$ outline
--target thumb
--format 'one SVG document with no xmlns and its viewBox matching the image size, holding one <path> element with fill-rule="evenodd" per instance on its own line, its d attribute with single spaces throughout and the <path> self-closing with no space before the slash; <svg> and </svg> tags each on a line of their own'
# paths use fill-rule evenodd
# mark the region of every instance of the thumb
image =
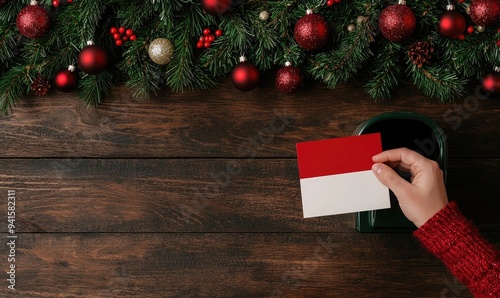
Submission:
<svg viewBox="0 0 500 298">
<path fill-rule="evenodd" d="M 372 170 L 380 182 L 384 185 L 391 189 L 398 198 L 398 194 L 403 192 L 405 188 L 411 185 L 398 175 L 393 169 L 386 165 L 382 163 L 377 163 L 373 165 Z"/>
</svg>

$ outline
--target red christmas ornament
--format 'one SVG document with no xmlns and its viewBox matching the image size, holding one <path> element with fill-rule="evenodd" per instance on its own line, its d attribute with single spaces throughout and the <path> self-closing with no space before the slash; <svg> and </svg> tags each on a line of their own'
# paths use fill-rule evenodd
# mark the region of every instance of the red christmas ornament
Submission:
<svg viewBox="0 0 500 298">
<path fill-rule="evenodd" d="M 240 59 L 240 63 L 234 67 L 231 73 L 231 79 L 234 86 L 238 89 L 242 91 L 249 91 L 253 89 L 258 86 L 260 79 L 260 73 L 258 69 L 257 69 L 255 65 L 247 61 L 246 57 L 241 56 Z"/>
<path fill-rule="evenodd" d="M 202 8 L 208 13 L 214 16 L 221 16 L 226 13 L 230 11 L 239 5 L 239 1 L 238 0 L 232 1 L 234 0 L 202 0 Z"/>
<path fill-rule="evenodd" d="M 500 94 L 500 73 L 500 69 L 495 67 L 495 71 L 484 76 L 482 80 L 482 85 L 485 90 L 493 94 L 493 95 L 497 95 Z"/>
<path fill-rule="evenodd" d="M 42 37 L 43 35 L 47 33 L 50 27 L 50 17 L 47 11 L 43 7 L 39 6 L 37 1 L 31 1 L 31 5 L 25 7 L 18 13 L 16 21 L 16 25 L 19 31 L 23 36 L 34 39 Z"/>
<path fill-rule="evenodd" d="M 54 79 L 56 89 L 62 92 L 68 93 L 73 92 L 77 89 L 78 85 L 78 82 L 79 78 L 77 73 L 75 73 L 75 69 L 77 69 L 72 65 L 70 65 L 67 70 L 62 70 L 57 73 Z"/>
<path fill-rule="evenodd" d="M 464 31 L 466 27 L 466 20 L 463 14 L 455 10 L 454 5 L 447 5 L 447 11 L 442 14 L 440 18 L 439 27 L 439 33 L 443 36 L 450 39 L 457 39 Z"/>
<path fill-rule="evenodd" d="M 470 16 L 472 20 L 476 25 L 485 26 L 491 26 L 498 22 L 500 17 L 500 1 L 496 0 L 474 0 L 469 7 L 470 11 Z"/>
<path fill-rule="evenodd" d="M 314 14 L 312 10 L 307 10 L 306 15 L 300 18 L 295 25 L 294 30 L 294 38 L 299 45 L 303 48 L 307 50 L 316 50 L 321 48 L 327 43 L 329 36 L 329 28 L 327 23 L 325 19 L 320 15 Z"/>
<path fill-rule="evenodd" d="M 93 44 L 93 42 L 89 41 L 87 46 L 82 49 L 78 56 L 78 62 L 80 69 L 86 73 L 91 75 L 95 75 L 100 73 L 107 68 L 108 60 L 108 56 L 105 50 L 102 48 Z"/>
<path fill-rule="evenodd" d="M 303 84 L 303 75 L 301 70 L 297 67 L 291 66 L 291 62 L 286 62 L 284 67 L 279 69 L 276 75 L 276 86 L 281 92 L 286 93 L 292 93 L 298 91 Z"/>
<path fill-rule="evenodd" d="M 405 0 L 400 0 L 398 4 L 389 6 L 382 11 L 379 18 L 379 27 L 381 32 L 384 37 L 391 41 L 396 42 L 400 42 L 405 40 L 411 36 L 414 32 L 416 28 L 416 19 L 415 15 L 411 9 L 405 5 Z"/>
</svg>

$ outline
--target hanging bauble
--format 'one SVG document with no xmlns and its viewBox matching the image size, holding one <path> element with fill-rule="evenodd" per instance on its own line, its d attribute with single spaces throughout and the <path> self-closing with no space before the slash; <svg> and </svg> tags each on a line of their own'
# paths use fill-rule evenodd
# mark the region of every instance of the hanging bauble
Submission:
<svg viewBox="0 0 500 298">
<path fill-rule="evenodd" d="M 476 25 L 485 26 L 491 26 L 498 22 L 500 17 L 500 1 L 496 0 L 475 0 L 469 5 L 469 10 L 470 16 L 472 20 Z"/>
<path fill-rule="evenodd" d="M 77 89 L 78 85 L 78 82 L 79 78 L 77 73 L 75 72 L 76 68 L 72 65 L 70 65 L 67 70 L 62 70 L 57 73 L 54 79 L 54 81 L 56 89 L 62 92 L 68 93 L 73 92 Z"/>
<path fill-rule="evenodd" d="M 440 18 L 439 25 L 439 33 L 443 36 L 450 39 L 456 39 L 462 34 L 463 34 L 466 28 L 466 20 L 463 14 L 455 10 L 454 5 L 447 5 L 447 11 L 442 14 Z"/>
<path fill-rule="evenodd" d="M 83 48 L 80 52 L 78 56 L 78 64 L 81 70 L 90 75 L 95 75 L 100 73 L 106 69 L 108 62 L 108 55 L 104 49 L 96 45 L 92 41 L 88 41 L 87 46 Z"/>
<path fill-rule="evenodd" d="M 257 87 L 259 83 L 260 79 L 260 73 L 255 65 L 247 61 L 246 57 L 243 56 L 239 58 L 240 63 L 236 65 L 233 69 L 231 73 L 231 79 L 234 86 L 238 89 L 242 91 L 249 91 Z"/>
<path fill-rule="evenodd" d="M 482 78 L 482 85 L 485 90 L 493 95 L 499 95 L 500 93 L 500 68 L 496 67 L 495 66 L 495 71 L 492 72 L 486 75 Z"/>
<path fill-rule="evenodd" d="M 41 6 L 39 6 L 37 1 L 31 1 L 31 4 L 21 9 L 17 16 L 16 21 L 16 25 L 19 31 L 23 36 L 34 39 L 39 38 L 46 34 L 49 30 L 50 26 L 50 17 L 47 11 Z"/>
<path fill-rule="evenodd" d="M 297 67 L 292 66 L 290 62 L 286 62 L 284 67 L 279 69 L 276 75 L 276 86 L 281 92 L 286 93 L 292 93 L 298 91 L 302 87 L 303 83 L 303 75 L 301 69 Z"/>
<path fill-rule="evenodd" d="M 329 34 L 329 27 L 327 22 L 322 16 L 318 14 L 314 14 L 312 10 L 307 10 L 306 15 L 300 18 L 295 25 L 294 30 L 294 38 L 299 45 L 303 48 L 307 50 L 316 50 L 321 48 L 328 42 Z"/>
<path fill-rule="evenodd" d="M 401 42 L 412 36 L 416 28 L 416 19 L 415 15 L 411 9 L 405 5 L 405 0 L 400 0 L 398 4 L 389 6 L 382 11 L 379 18 L 379 27 L 381 32 L 384 37 L 391 41 L 396 42 Z"/>
<path fill-rule="evenodd" d="M 174 47 L 170 40 L 163 38 L 157 38 L 150 43 L 148 50 L 148 54 L 152 61 L 160 65 L 164 65 L 169 63 L 173 55 L 174 51 Z"/>
<path fill-rule="evenodd" d="M 214 16 L 221 16 L 237 7 L 240 4 L 241 0 L 202 0 L 202 8 L 208 13 Z"/>
</svg>

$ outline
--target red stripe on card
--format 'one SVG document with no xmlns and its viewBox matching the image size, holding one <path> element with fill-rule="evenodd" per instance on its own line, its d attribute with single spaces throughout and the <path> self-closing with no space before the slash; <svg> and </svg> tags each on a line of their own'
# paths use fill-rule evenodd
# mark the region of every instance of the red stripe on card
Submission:
<svg viewBox="0 0 500 298">
<path fill-rule="evenodd" d="M 300 179 L 330 175 L 363 171 L 370 170 L 373 164 L 372 156 L 382 152 L 381 135 L 378 133 L 364 135 L 323 140 L 298 143 L 296 144 Z"/>
</svg>

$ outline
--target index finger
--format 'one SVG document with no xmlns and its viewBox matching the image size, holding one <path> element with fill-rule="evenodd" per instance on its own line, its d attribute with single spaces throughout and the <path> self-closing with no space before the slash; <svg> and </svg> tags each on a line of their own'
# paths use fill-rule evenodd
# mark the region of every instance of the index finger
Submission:
<svg viewBox="0 0 500 298">
<path fill-rule="evenodd" d="M 372 157 L 373 162 L 384 163 L 388 162 L 393 163 L 398 163 L 398 162 L 403 164 L 409 168 L 413 165 L 425 161 L 425 157 L 416 152 L 406 148 L 400 148 L 394 149 L 384 151 Z"/>
</svg>

